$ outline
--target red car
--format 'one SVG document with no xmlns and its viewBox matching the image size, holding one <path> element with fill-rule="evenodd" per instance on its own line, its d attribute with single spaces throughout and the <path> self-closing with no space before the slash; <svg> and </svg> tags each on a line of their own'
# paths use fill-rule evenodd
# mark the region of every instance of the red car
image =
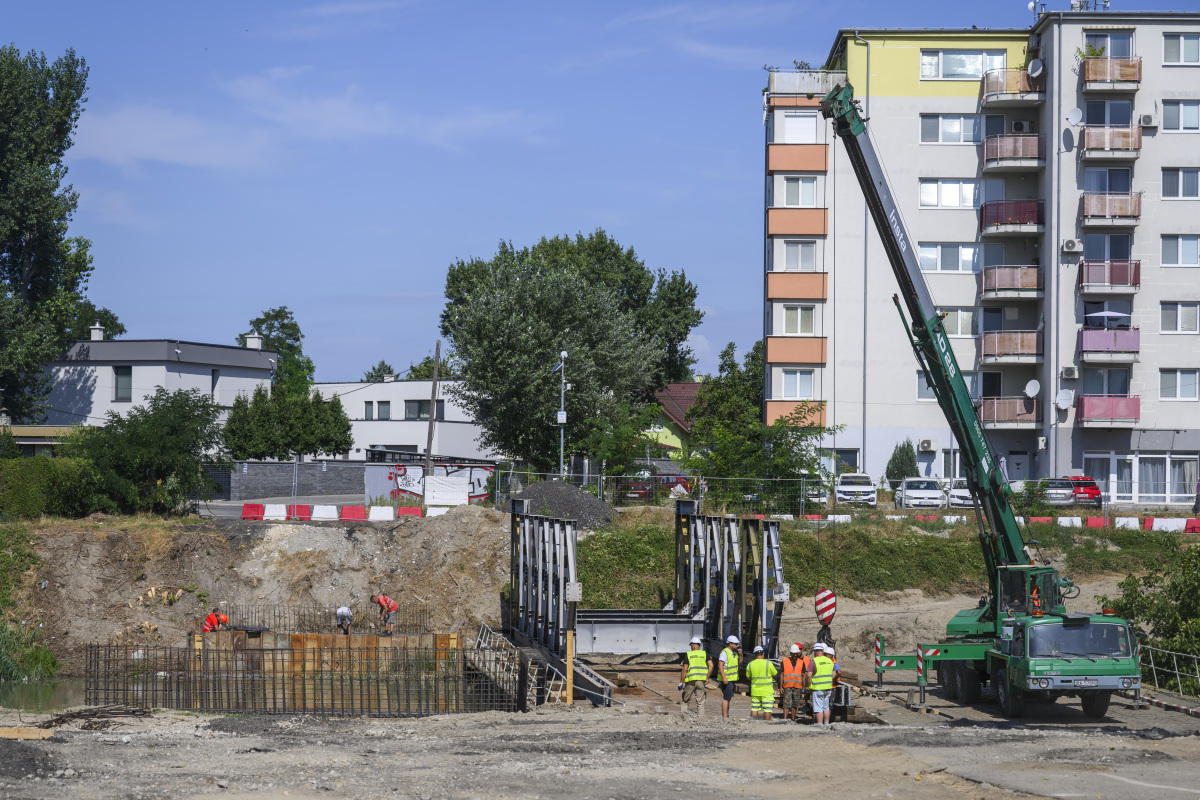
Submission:
<svg viewBox="0 0 1200 800">
<path fill-rule="evenodd" d="M 1074 491 L 1075 499 L 1078 504 L 1094 505 L 1099 509 L 1102 505 L 1102 492 L 1094 480 L 1085 476 L 1062 476 L 1066 479 L 1071 481 Z"/>
</svg>

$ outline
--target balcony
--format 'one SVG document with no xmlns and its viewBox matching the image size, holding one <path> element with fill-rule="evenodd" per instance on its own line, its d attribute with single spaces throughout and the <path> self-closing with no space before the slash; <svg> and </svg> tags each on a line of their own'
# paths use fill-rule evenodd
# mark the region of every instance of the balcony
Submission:
<svg viewBox="0 0 1200 800">
<path fill-rule="evenodd" d="M 821 208 L 795 208 L 773 207 L 768 209 L 768 235 L 772 236 L 781 235 L 797 235 L 820 236 L 827 235 L 827 209 Z"/>
<path fill-rule="evenodd" d="M 822 97 L 834 88 L 837 83 L 845 83 L 847 74 L 843 71 L 803 70 L 773 70 L 769 73 L 768 90 L 769 94 L 795 94 L 812 95 L 816 98 Z"/>
<path fill-rule="evenodd" d="M 981 286 L 980 290 L 981 300 L 1037 299 L 1044 296 L 1042 273 L 1039 266 L 1020 266 L 1002 265 L 984 267 L 981 272 L 980 280 Z"/>
<path fill-rule="evenodd" d="M 1088 58 L 1082 60 L 1080 67 L 1080 75 L 1084 91 L 1131 92 L 1137 90 L 1141 80 L 1141 58 Z"/>
<path fill-rule="evenodd" d="M 982 203 L 980 210 L 980 229 L 982 235 L 991 235 L 1026 236 L 1043 233 L 1044 229 L 1044 203 L 1040 200 L 1002 200 Z"/>
<path fill-rule="evenodd" d="M 983 171 L 988 172 L 1012 172 L 1039 169 L 1045 165 L 1042 137 L 1036 134 L 1007 134 L 987 137 L 983 144 Z"/>
<path fill-rule="evenodd" d="M 1140 420 L 1140 397 L 1129 395 L 1079 395 L 1076 399 L 1076 425 L 1083 427 L 1106 428 L 1133 428 Z"/>
<path fill-rule="evenodd" d="M 1079 361 L 1089 363 L 1132 363 L 1138 361 L 1140 350 L 1140 330 L 1135 328 L 1110 329 L 1104 328 L 1085 328 L 1079 331 L 1078 340 Z"/>
<path fill-rule="evenodd" d="M 824 144 L 768 144 L 768 172 L 825 172 L 828 167 L 828 146 Z"/>
<path fill-rule="evenodd" d="M 786 271 L 767 273 L 767 299 L 772 300 L 825 300 L 828 296 L 828 273 L 820 272 Z"/>
<path fill-rule="evenodd" d="M 1042 420 L 1042 404 L 1035 399 L 1022 396 L 1012 397 L 982 397 L 979 412 L 979 418 L 985 429 L 1031 429 L 1040 427 Z"/>
<path fill-rule="evenodd" d="M 1080 145 L 1083 158 L 1089 160 L 1124 161 L 1136 159 L 1140 154 L 1142 143 L 1142 129 L 1137 126 L 1085 126 L 1082 130 Z"/>
<path fill-rule="evenodd" d="M 767 336 L 766 341 L 766 362 L 773 364 L 824 364 L 826 360 L 826 349 L 827 341 L 826 337 L 806 336 Z"/>
<path fill-rule="evenodd" d="M 1079 275 L 1078 289 L 1079 295 L 1121 295 L 1138 293 L 1140 286 L 1140 260 L 1085 260 L 1081 264 Z"/>
<path fill-rule="evenodd" d="M 1083 192 L 1080 203 L 1080 220 L 1082 225 L 1094 227 L 1134 227 L 1140 222 L 1142 192 Z"/>
<path fill-rule="evenodd" d="M 981 103 L 983 107 L 1024 106 L 1041 104 L 1045 98 L 1045 72 L 1035 78 L 1029 75 L 1027 70 L 1022 67 L 987 71 L 982 78 Z"/>
<path fill-rule="evenodd" d="M 981 334 L 980 360 L 982 364 L 1034 364 L 1042 362 L 1043 345 L 1041 331 L 989 331 Z"/>
</svg>

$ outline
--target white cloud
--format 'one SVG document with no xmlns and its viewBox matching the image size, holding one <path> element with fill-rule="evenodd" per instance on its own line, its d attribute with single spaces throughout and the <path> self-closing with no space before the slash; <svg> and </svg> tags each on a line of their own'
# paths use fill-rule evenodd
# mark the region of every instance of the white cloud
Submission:
<svg viewBox="0 0 1200 800">
<path fill-rule="evenodd" d="M 695 331 L 691 331 L 685 343 L 692 351 L 698 362 L 707 362 L 710 358 L 712 354 L 712 349 L 707 337 Z"/>
<path fill-rule="evenodd" d="M 150 105 L 128 105 L 107 113 L 93 110 L 82 116 L 71 153 L 73 157 L 95 159 L 130 168 L 141 162 L 155 162 L 202 168 L 242 169 L 260 165 L 269 151 L 270 138 L 265 131 L 219 122 Z"/>
</svg>

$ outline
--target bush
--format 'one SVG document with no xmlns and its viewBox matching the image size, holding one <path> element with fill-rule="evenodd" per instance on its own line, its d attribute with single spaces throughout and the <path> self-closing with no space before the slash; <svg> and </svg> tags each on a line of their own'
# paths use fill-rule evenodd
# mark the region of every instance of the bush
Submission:
<svg viewBox="0 0 1200 800">
<path fill-rule="evenodd" d="M 919 472 L 915 449 L 909 437 L 902 443 L 897 443 L 886 467 L 886 478 L 891 481 L 894 488 L 906 478 L 918 476 Z"/>
<path fill-rule="evenodd" d="M 96 477 L 92 466 L 84 460 L 39 456 L 33 458 L 0 460 L 0 516 L 23 518 L 34 518 L 44 515 L 74 517 L 83 516 L 107 505 L 96 494 Z"/>
<path fill-rule="evenodd" d="M 40 631 L 36 628 L 26 628 L 4 624 L 0 629 L 0 681 L 7 681 L 27 679 L 38 680 L 51 678 L 58 670 L 58 663 L 52 652 L 40 642 Z"/>
</svg>

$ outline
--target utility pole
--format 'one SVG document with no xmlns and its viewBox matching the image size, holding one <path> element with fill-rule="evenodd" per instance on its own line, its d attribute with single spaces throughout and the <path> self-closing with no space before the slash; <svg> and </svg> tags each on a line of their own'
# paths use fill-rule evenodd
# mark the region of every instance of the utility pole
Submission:
<svg viewBox="0 0 1200 800">
<path fill-rule="evenodd" d="M 434 359 L 434 364 L 428 425 L 426 454 L 423 478 L 424 489 L 423 493 L 426 504 L 428 504 L 428 493 L 429 479 L 432 474 L 432 447 L 436 415 L 436 409 L 440 355 L 440 339 L 436 341 Z"/>
<path fill-rule="evenodd" d="M 560 479 L 565 480 L 565 463 L 564 459 L 565 443 L 565 425 L 566 421 L 565 402 L 565 362 L 567 355 L 567 351 L 561 351 L 561 363 L 558 367 L 560 374 L 560 408 L 558 412 L 558 423 L 560 430 Z"/>
</svg>

